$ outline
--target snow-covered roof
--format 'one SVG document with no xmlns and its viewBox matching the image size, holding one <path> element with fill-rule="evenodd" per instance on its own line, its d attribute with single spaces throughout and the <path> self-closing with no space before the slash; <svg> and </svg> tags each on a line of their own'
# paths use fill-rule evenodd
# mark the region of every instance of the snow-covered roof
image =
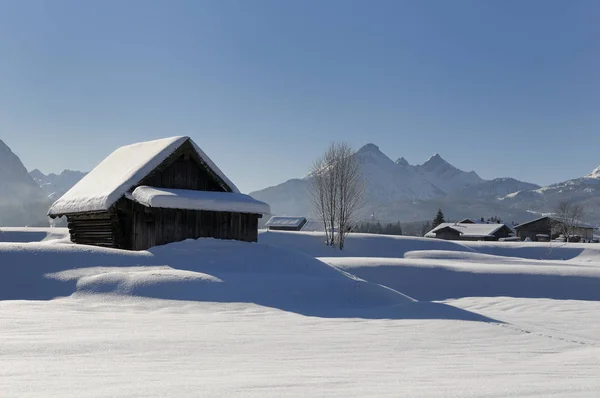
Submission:
<svg viewBox="0 0 600 398">
<path fill-rule="evenodd" d="M 238 189 L 212 161 L 189 137 L 181 136 L 174 137 L 138 143 L 122 147 L 113 152 L 53 204 L 48 212 L 49 216 L 58 216 L 66 214 L 81 213 L 107 210 L 180 147 L 189 140 L 198 155 L 215 174 L 235 193 L 239 193 Z"/>
<path fill-rule="evenodd" d="M 545 219 L 549 219 L 558 222 L 562 222 L 561 218 L 552 216 L 544 216 L 518 225 L 514 227 L 516 229 L 539 221 Z M 574 222 L 574 226 L 579 228 L 590 229 L 598 229 L 598 226 L 596 226 L 583 222 L 584 221 L 575 220 Z"/>
<path fill-rule="evenodd" d="M 257 214 L 270 214 L 270 208 L 268 204 L 257 200 L 247 195 L 239 193 L 189 190 L 157 188 L 146 186 L 138 186 L 129 197 L 145 206 L 149 207 L 179 209 L 217 211 Z"/>
<path fill-rule="evenodd" d="M 274 227 L 272 226 L 281 227 L 292 227 L 296 228 L 300 226 L 307 221 L 305 217 L 293 217 L 275 216 L 270 218 L 268 222 L 265 225 L 268 227 Z"/>
<path fill-rule="evenodd" d="M 504 224 L 484 224 L 462 223 L 442 223 L 432 230 L 425 235 L 425 237 L 435 237 L 437 231 L 446 228 L 450 228 L 458 232 L 461 236 L 466 237 L 484 237 L 491 236 L 500 229 L 507 226 Z"/>
</svg>

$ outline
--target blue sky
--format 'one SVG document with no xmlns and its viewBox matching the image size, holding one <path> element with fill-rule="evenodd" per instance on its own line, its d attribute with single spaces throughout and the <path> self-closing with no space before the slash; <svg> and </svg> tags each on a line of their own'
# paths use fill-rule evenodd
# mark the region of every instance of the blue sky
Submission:
<svg viewBox="0 0 600 398">
<path fill-rule="evenodd" d="M 508 176 L 543 184 L 580 176 L 600 165 L 600 2 L 594 0 L 562 1 L 424 1 L 268 0 L 162 1 L 26 1 L 0 1 L 0 137 L 19 155 L 27 167 L 55 173 L 65 168 L 89 170 L 119 145 L 174 135 L 190 135 L 244 191 L 256 190 L 306 173 L 312 162 L 332 140 L 345 140 L 357 148 L 371 141 L 393 159 L 403 156 L 412 164 L 421 163 L 436 152 L 459 168 L 476 171 L 484 178 Z"/>
</svg>

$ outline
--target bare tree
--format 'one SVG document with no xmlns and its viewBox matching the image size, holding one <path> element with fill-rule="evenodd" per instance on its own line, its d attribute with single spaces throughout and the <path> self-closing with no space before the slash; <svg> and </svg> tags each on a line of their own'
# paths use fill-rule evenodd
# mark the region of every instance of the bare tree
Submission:
<svg viewBox="0 0 600 398">
<path fill-rule="evenodd" d="M 332 245 L 332 239 L 330 239 L 329 231 L 327 227 L 329 214 L 327 210 L 328 206 L 327 189 L 327 175 L 325 172 L 325 161 L 323 157 L 316 160 L 313 164 L 310 176 L 310 197 L 315 214 L 323 224 L 325 229 L 326 245 Z"/>
<path fill-rule="evenodd" d="M 581 223 L 584 211 L 581 205 L 574 204 L 568 201 L 561 201 L 557 206 L 551 225 L 551 236 L 563 234 L 567 243 L 569 240 L 576 232 Z"/>
<path fill-rule="evenodd" d="M 323 156 L 314 162 L 312 171 L 310 175 L 311 187 L 311 200 L 316 214 L 321 220 L 325 228 L 326 244 L 332 246 L 336 245 L 342 250 L 344 246 L 345 238 L 350 231 L 358 211 L 363 204 L 362 200 L 364 191 L 359 165 L 350 146 L 344 143 L 332 143 Z"/>
<path fill-rule="evenodd" d="M 338 204 L 337 209 L 337 243 L 340 250 L 344 248 L 345 239 L 347 235 L 356 221 L 357 214 L 363 204 L 364 186 L 359 164 L 354 155 L 354 150 L 348 145 L 340 142 L 337 146 L 336 161 L 335 165 L 337 177 Z"/>
</svg>

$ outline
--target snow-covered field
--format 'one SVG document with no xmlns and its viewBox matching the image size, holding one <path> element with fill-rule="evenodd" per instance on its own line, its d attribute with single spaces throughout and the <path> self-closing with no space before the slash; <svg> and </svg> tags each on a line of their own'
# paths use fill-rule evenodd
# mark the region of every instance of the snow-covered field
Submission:
<svg viewBox="0 0 600 398">
<path fill-rule="evenodd" d="M 0 396 L 10 396 L 275 396 L 485 396 L 600 396 L 600 244 L 470 243 L 359 234 L 349 237 L 344 252 L 323 247 L 318 233 L 261 232 L 258 244 L 203 239 L 173 244 L 141 252 L 129 252 L 68 244 L 65 229 L 0 229 Z"/>
</svg>

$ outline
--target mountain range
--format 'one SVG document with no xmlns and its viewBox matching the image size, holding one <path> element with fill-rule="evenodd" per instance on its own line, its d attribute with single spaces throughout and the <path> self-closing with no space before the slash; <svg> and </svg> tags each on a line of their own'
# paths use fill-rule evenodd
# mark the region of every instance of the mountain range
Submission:
<svg viewBox="0 0 600 398">
<path fill-rule="evenodd" d="M 365 205 L 360 215 L 363 220 L 394 221 L 419 221 L 432 219 L 439 207 L 443 210 L 447 219 L 456 220 L 468 217 L 475 218 L 496 216 L 508 223 L 525 221 L 554 210 L 559 201 L 566 200 L 583 204 L 589 221 L 600 224 L 600 167 L 584 177 L 555 184 L 545 187 L 507 177 L 484 181 L 475 171 L 463 171 L 450 164 L 437 153 L 420 165 L 412 165 L 403 158 L 393 161 L 374 144 L 366 144 L 354 154 L 360 166 L 366 185 Z M 254 198 L 270 203 L 273 214 L 282 215 L 310 215 L 311 207 L 308 195 L 309 189 L 309 177 L 290 180 L 278 185 L 250 193 Z"/>
<path fill-rule="evenodd" d="M 87 173 L 79 171 L 65 170 L 59 174 L 49 173 L 51 174 L 46 175 L 37 169 L 33 169 L 29 174 L 33 179 L 45 193 L 50 200 L 54 201 L 59 198 L 84 177 Z"/>
<path fill-rule="evenodd" d="M 525 221 L 546 213 L 551 213 L 561 200 L 567 200 L 584 205 L 587 221 L 600 225 L 600 166 L 586 176 L 543 187 L 511 178 L 482 179 L 475 171 L 463 171 L 450 164 L 437 153 L 420 165 L 412 165 L 403 158 L 394 161 L 387 156 L 374 144 L 366 144 L 354 154 L 359 165 L 366 185 L 365 204 L 360 215 L 362 220 L 393 221 L 422 221 L 432 219 L 439 207 L 443 210 L 448 220 L 497 216 L 508 223 Z M 45 174 L 36 169 L 28 173 L 24 165 L 5 143 L 0 140 L 0 226 L 49 225 L 45 214 L 51 203 L 61 196 L 82 178 L 86 173 L 78 171 L 66 170 L 59 174 Z M 312 215 L 309 197 L 310 176 L 288 180 L 281 184 L 250 193 L 254 198 L 270 203 L 272 214 L 281 215 Z"/>
</svg>

